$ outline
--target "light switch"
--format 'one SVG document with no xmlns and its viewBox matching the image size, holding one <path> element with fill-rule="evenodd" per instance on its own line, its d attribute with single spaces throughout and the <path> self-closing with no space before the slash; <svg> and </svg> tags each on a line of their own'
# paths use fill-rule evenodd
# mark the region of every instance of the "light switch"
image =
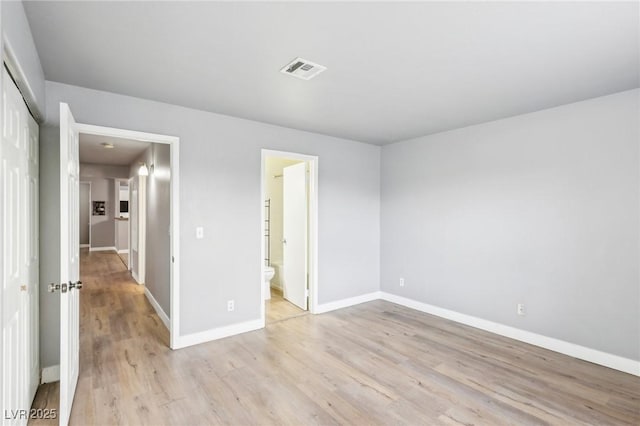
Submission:
<svg viewBox="0 0 640 426">
<path fill-rule="evenodd" d="M 196 238 L 199 239 L 203 239 L 204 237 L 204 231 L 203 227 L 197 227 L 196 230 Z"/>
</svg>

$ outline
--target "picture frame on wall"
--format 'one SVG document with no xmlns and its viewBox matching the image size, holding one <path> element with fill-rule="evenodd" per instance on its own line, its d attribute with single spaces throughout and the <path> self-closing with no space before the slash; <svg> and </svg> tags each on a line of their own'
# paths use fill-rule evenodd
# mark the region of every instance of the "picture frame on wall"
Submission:
<svg viewBox="0 0 640 426">
<path fill-rule="evenodd" d="M 93 215 L 96 216 L 102 216 L 106 215 L 106 202 L 104 201 L 93 201 Z"/>
</svg>

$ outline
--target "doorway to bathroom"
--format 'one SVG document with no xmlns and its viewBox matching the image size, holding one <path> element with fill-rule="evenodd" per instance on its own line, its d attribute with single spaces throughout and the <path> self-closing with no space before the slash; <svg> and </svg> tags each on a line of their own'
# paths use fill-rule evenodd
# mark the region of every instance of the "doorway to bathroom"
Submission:
<svg viewBox="0 0 640 426">
<path fill-rule="evenodd" d="M 262 150 L 262 255 L 261 256 L 263 315 L 266 325 L 314 312 L 317 301 L 317 283 L 317 157 L 297 153 Z"/>
</svg>

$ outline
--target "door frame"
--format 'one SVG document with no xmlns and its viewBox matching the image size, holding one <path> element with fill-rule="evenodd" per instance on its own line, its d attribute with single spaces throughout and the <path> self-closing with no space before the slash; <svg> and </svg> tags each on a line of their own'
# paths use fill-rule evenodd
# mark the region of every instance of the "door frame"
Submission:
<svg viewBox="0 0 640 426">
<path fill-rule="evenodd" d="M 90 250 L 91 246 L 91 235 L 92 229 L 91 231 L 92 226 L 91 222 L 92 214 L 92 195 L 91 197 L 92 183 L 89 181 L 79 181 L 80 186 L 81 185 L 88 185 L 89 189 L 89 198 L 88 203 L 89 203 L 87 207 L 89 212 L 89 240 L 88 247 Z M 82 246 L 82 244 L 80 248 L 84 248 Z"/>
<path fill-rule="evenodd" d="M 132 202 L 131 191 L 132 193 L 131 186 L 134 178 L 132 177 L 127 180 L 129 191 L 128 189 L 129 195 L 129 219 L 128 223 L 127 244 L 128 249 L 127 258 L 127 269 L 132 272 L 131 261 L 132 252 L 131 245 L 131 234 L 132 230 L 131 219 L 131 208 Z"/>
<path fill-rule="evenodd" d="M 260 212 L 260 242 L 260 296 L 261 316 L 264 327 L 266 321 L 264 274 L 263 270 L 265 257 L 265 214 L 264 203 L 266 184 L 265 180 L 266 162 L 267 157 L 278 157 L 306 161 L 309 165 L 308 239 L 308 259 L 309 293 L 308 310 L 313 314 L 317 313 L 318 307 L 318 291 L 319 287 L 318 278 L 318 166 L 319 156 L 267 149 L 261 149 L 261 169 Z"/>
<path fill-rule="evenodd" d="M 129 139 L 153 143 L 166 144 L 170 145 L 170 169 L 171 179 L 170 196 L 171 200 L 170 211 L 170 251 L 168 260 L 171 266 L 170 271 L 170 307 L 169 318 L 170 348 L 175 349 L 179 347 L 180 315 L 179 311 L 180 303 L 180 267 L 179 244 L 180 238 L 179 219 L 180 201 L 179 190 L 179 137 L 149 133 L 109 127 L 78 123 L 77 127 L 79 134 L 86 134 Z"/>
</svg>

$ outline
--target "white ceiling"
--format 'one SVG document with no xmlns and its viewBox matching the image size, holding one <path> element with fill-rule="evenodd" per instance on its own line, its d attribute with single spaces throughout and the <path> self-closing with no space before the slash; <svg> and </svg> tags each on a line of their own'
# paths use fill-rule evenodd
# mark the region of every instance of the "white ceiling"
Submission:
<svg viewBox="0 0 640 426">
<path fill-rule="evenodd" d="M 84 134 L 80 134 L 79 141 L 79 158 L 81 163 L 87 163 L 124 166 L 132 164 L 152 143 L 120 138 Z M 115 146 L 111 149 L 107 149 L 102 146 L 102 143 L 110 143 Z"/>
<path fill-rule="evenodd" d="M 639 87 L 639 2 L 513 2 L 347 3 L 325 2 L 256 3 L 242 2 L 26 2 L 25 7 L 46 76 L 50 80 L 150 99 L 371 143 L 383 144 L 537 110 Z M 329 68 L 310 82 L 281 74 L 279 70 L 298 55 Z"/>
</svg>

